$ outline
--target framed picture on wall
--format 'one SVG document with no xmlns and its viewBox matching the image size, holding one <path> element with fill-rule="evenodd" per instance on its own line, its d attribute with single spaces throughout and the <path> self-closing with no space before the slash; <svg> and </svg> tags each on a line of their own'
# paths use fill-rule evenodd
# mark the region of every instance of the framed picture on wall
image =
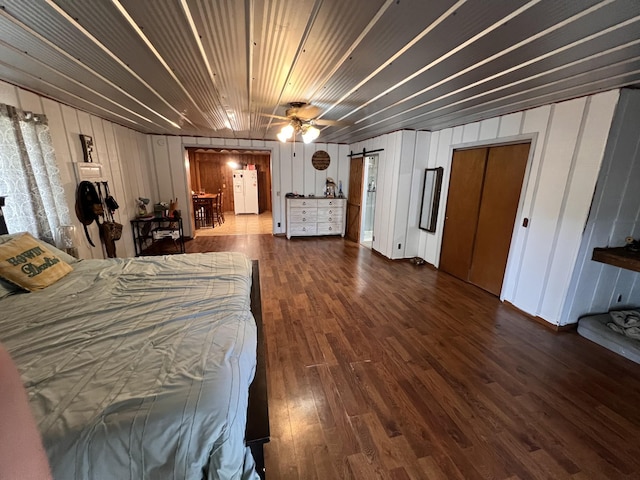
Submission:
<svg viewBox="0 0 640 480">
<path fill-rule="evenodd" d="M 91 136 L 80 134 L 80 138 L 83 151 L 84 159 L 85 162 L 93 162 L 92 154 L 93 150 L 93 140 Z"/>
<path fill-rule="evenodd" d="M 426 169 L 423 187 L 423 192 L 419 224 L 419 228 L 431 232 L 435 232 L 436 228 L 437 218 L 442 181 L 443 171 L 443 167 Z"/>
</svg>

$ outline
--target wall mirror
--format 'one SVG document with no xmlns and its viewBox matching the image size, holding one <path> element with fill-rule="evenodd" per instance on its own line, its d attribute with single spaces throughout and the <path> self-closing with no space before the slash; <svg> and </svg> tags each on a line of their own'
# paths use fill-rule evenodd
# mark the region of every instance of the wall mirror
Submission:
<svg viewBox="0 0 640 480">
<path fill-rule="evenodd" d="M 435 232 L 438 212 L 443 172 L 443 167 L 426 169 L 425 174 L 421 208 L 419 226 L 420 229 L 430 232 Z"/>
</svg>

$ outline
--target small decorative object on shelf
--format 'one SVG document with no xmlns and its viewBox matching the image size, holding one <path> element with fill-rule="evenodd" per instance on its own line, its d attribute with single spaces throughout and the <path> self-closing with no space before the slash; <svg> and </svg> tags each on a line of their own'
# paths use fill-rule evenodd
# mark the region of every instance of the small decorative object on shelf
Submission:
<svg viewBox="0 0 640 480">
<path fill-rule="evenodd" d="M 633 252 L 640 252 L 640 240 L 635 240 L 633 237 L 629 236 L 625 238 L 625 248 L 630 251 Z"/>
<path fill-rule="evenodd" d="M 137 208 L 137 216 L 140 217 L 145 217 L 149 214 L 147 210 L 147 206 L 150 202 L 149 198 L 138 197 L 137 202 L 136 200 Z"/>
<path fill-rule="evenodd" d="M 166 202 L 160 202 L 154 205 L 154 217 L 157 218 L 167 218 L 169 215 L 169 204 Z"/>
<path fill-rule="evenodd" d="M 335 198 L 335 194 L 336 186 L 335 182 L 331 177 L 327 177 L 326 179 L 325 190 L 325 197 L 330 198 Z"/>
<path fill-rule="evenodd" d="M 169 206 L 168 213 L 168 217 L 178 218 L 180 217 L 180 213 L 178 209 L 177 210 L 178 204 L 178 198 L 171 199 Z"/>
<path fill-rule="evenodd" d="M 148 218 L 138 218 L 131 220 L 132 230 L 136 256 L 147 255 L 156 255 L 180 253 L 185 253 L 184 236 L 182 219 L 180 216 L 174 217 L 157 217 L 153 216 Z"/>
</svg>

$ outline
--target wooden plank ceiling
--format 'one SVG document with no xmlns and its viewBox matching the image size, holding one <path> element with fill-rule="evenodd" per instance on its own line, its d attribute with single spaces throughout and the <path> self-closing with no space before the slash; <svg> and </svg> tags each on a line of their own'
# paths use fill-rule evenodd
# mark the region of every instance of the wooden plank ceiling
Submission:
<svg viewBox="0 0 640 480">
<path fill-rule="evenodd" d="M 4 0 L 0 12 L 0 79 L 145 133 L 254 139 L 274 139 L 282 124 L 269 115 L 283 116 L 289 102 L 306 102 L 318 108 L 312 112 L 317 119 L 342 121 L 338 126 L 321 126 L 320 142 L 350 143 L 400 129 L 434 130 L 618 87 L 640 85 L 640 2 L 636 0 L 417 0 L 153 0 Z"/>
</svg>

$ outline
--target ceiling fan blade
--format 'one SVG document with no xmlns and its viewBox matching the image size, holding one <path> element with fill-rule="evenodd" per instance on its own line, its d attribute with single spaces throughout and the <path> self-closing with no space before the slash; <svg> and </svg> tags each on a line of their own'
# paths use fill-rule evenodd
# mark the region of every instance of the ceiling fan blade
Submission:
<svg viewBox="0 0 640 480">
<path fill-rule="evenodd" d="M 274 118 L 282 120 L 289 120 L 289 118 L 287 117 L 276 115 L 269 114 L 263 113 L 258 113 L 258 115 L 265 117 Z"/>
<path fill-rule="evenodd" d="M 343 121 L 332 120 L 320 119 L 315 119 L 317 120 L 312 120 L 312 123 L 317 125 L 336 126 L 348 126 L 352 124 L 351 122 Z"/>
</svg>

